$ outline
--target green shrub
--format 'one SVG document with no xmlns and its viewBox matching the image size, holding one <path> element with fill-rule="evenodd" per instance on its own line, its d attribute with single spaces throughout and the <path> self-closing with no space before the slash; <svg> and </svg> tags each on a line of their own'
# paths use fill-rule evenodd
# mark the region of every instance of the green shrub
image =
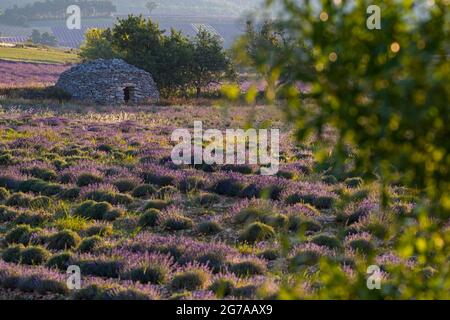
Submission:
<svg viewBox="0 0 450 320">
<path fill-rule="evenodd" d="M 163 228 L 166 230 L 171 231 L 175 231 L 188 229 L 192 228 L 193 224 L 193 221 L 189 218 L 183 216 L 181 215 L 175 214 L 163 219 Z"/>
<path fill-rule="evenodd" d="M 245 208 L 236 214 L 233 218 L 233 223 L 238 224 L 245 224 L 258 221 L 263 221 L 265 217 L 269 214 L 271 213 L 267 211 L 267 210 L 259 208 Z"/>
<path fill-rule="evenodd" d="M 339 212 L 336 216 L 336 221 L 340 223 L 344 223 L 347 227 L 348 226 L 352 225 L 360 221 L 360 219 L 368 215 L 367 214 L 364 210 L 355 210 L 355 211 L 349 214 L 343 212 Z"/>
<path fill-rule="evenodd" d="M 107 221 L 113 221 L 123 216 L 124 216 L 124 212 L 122 210 L 118 209 L 108 210 L 103 216 L 103 219 Z"/>
<path fill-rule="evenodd" d="M 0 222 L 9 222 L 15 220 L 19 214 L 18 212 L 6 206 L 0 205 Z"/>
<path fill-rule="evenodd" d="M 210 252 L 199 256 L 196 260 L 198 262 L 203 265 L 207 265 L 214 273 L 217 273 L 224 270 L 226 267 L 227 263 L 226 258 L 222 253 L 216 252 Z"/>
<path fill-rule="evenodd" d="M 67 294 L 68 290 L 67 285 L 63 283 L 56 280 L 41 278 L 40 275 L 30 275 L 32 276 L 21 277 L 17 283 L 17 289 L 23 292 L 35 292 L 41 294 L 46 294 L 51 293 L 63 295 Z"/>
<path fill-rule="evenodd" d="M 54 183 L 48 183 L 44 186 L 43 187 L 41 193 L 46 196 L 54 196 L 59 194 L 63 191 L 63 187 L 61 185 Z"/>
<path fill-rule="evenodd" d="M 107 202 L 114 205 L 121 204 L 125 204 L 123 205 L 129 204 L 133 202 L 133 198 L 131 196 L 124 194 L 116 193 L 109 191 L 103 191 L 99 190 L 97 191 L 93 191 L 86 194 L 85 197 L 86 199 L 93 200 L 99 202 Z"/>
<path fill-rule="evenodd" d="M 115 193 L 111 191 L 97 190 L 93 191 L 92 191 L 84 195 L 84 198 L 88 200 L 92 200 L 98 202 L 102 202 L 102 201 L 106 202 L 111 203 L 114 201 L 114 197 Z"/>
<path fill-rule="evenodd" d="M 147 184 L 143 184 L 135 188 L 132 193 L 132 196 L 138 198 L 148 197 L 156 193 L 157 192 L 156 188 L 151 185 Z"/>
<path fill-rule="evenodd" d="M 288 204 L 304 203 L 309 204 L 320 210 L 325 209 L 331 209 L 335 202 L 335 198 L 332 196 L 326 196 L 311 194 L 301 194 L 295 193 L 288 196 L 285 201 Z"/>
<path fill-rule="evenodd" d="M 172 185 L 174 181 L 174 178 L 170 176 L 159 175 L 151 173 L 145 173 L 143 176 L 143 178 L 146 183 L 156 185 L 162 187 Z"/>
<path fill-rule="evenodd" d="M 106 144 L 102 144 L 98 146 L 97 145 L 97 150 L 108 153 L 110 153 L 115 149 L 111 146 Z"/>
<path fill-rule="evenodd" d="M 161 217 L 161 213 L 162 212 L 157 209 L 149 209 L 146 211 L 140 216 L 139 221 L 139 225 L 142 227 L 154 227 L 158 225 Z"/>
<path fill-rule="evenodd" d="M 0 189 L 0 202 L 7 200 L 10 196 L 10 194 L 8 190 L 2 187 Z"/>
<path fill-rule="evenodd" d="M 65 90 L 55 86 L 50 86 L 52 87 L 46 87 L 43 91 L 43 97 L 50 100 L 53 99 L 59 101 L 60 103 L 71 100 L 72 96 L 71 94 L 65 91 Z"/>
<path fill-rule="evenodd" d="M 57 176 L 57 175 L 54 170 L 46 168 L 41 168 L 36 167 L 29 169 L 25 170 L 26 172 L 27 173 L 32 175 L 33 177 L 47 181 L 55 180 Z"/>
<path fill-rule="evenodd" d="M 32 199 L 30 203 L 30 207 L 34 209 L 47 209 L 51 206 L 53 201 L 49 197 L 45 196 L 39 196 L 41 197 L 36 197 Z"/>
<path fill-rule="evenodd" d="M 102 182 L 103 180 L 101 177 L 90 173 L 82 173 L 77 179 L 77 183 L 78 187 L 82 187 L 87 186 L 93 184 L 97 184 Z"/>
<path fill-rule="evenodd" d="M 49 268 L 55 268 L 62 271 L 66 271 L 68 267 L 74 263 L 74 259 L 73 255 L 69 252 L 62 252 L 64 253 L 59 253 L 52 256 L 50 258 L 45 265 Z"/>
<path fill-rule="evenodd" d="M 329 185 L 337 184 L 338 182 L 337 178 L 335 176 L 329 175 L 325 175 L 327 176 L 323 176 L 321 180 L 326 184 L 331 184 Z"/>
<path fill-rule="evenodd" d="M 19 192 L 10 196 L 6 202 L 6 205 L 11 206 L 15 206 L 25 208 L 29 208 L 31 203 L 31 198 L 29 195 Z"/>
<path fill-rule="evenodd" d="M 305 250 L 299 252 L 293 256 L 290 260 L 290 267 L 295 269 L 302 266 L 311 266 L 316 264 L 319 262 L 320 256 L 316 251 L 310 250 Z"/>
<path fill-rule="evenodd" d="M 21 253 L 25 247 L 21 244 L 19 245 L 14 245 L 9 247 L 4 250 L 2 254 L 2 258 L 5 262 L 12 263 L 19 263 L 21 258 Z"/>
<path fill-rule="evenodd" d="M 176 187 L 172 186 L 164 186 L 159 189 L 156 194 L 157 198 L 162 199 L 169 199 L 173 197 L 174 195 L 178 194 L 178 190 Z"/>
<path fill-rule="evenodd" d="M 265 223 L 277 229 L 282 229 L 286 227 L 288 223 L 288 218 L 286 215 L 282 214 L 273 214 L 275 215 L 270 215 L 264 218 L 263 221 Z"/>
<path fill-rule="evenodd" d="M 108 212 L 113 210 L 113 208 L 111 204 L 107 202 L 101 202 L 97 203 L 97 202 L 90 200 L 88 200 L 84 202 L 74 211 L 74 214 L 85 218 L 97 220 L 101 220 L 105 217 Z"/>
<path fill-rule="evenodd" d="M 90 275 L 94 276 L 110 278 L 118 278 L 121 273 L 123 268 L 123 264 L 120 260 L 110 259 L 108 260 L 82 260 L 77 263 L 80 267 L 82 274 Z"/>
<path fill-rule="evenodd" d="M 263 241 L 271 238 L 275 236 L 275 232 L 273 228 L 272 227 L 262 223 L 258 222 L 253 222 L 245 228 L 245 229 L 242 233 L 239 238 L 239 241 L 243 242 L 254 243 L 259 241 Z"/>
<path fill-rule="evenodd" d="M 347 178 L 344 182 L 347 187 L 352 188 L 358 188 L 362 186 L 363 184 L 363 179 L 359 177 L 355 177 L 351 178 Z"/>
<path fill-rule="evenodd" d="M 19 183 L 17 187 L 17 191 L 26 192 L 30 192 L 41 193 L 49 184 L 49 183 L 41 179 L 33 178 L 32 179 L 28 179 L 20 182 Z"/>
<path fill-rule="evenodd" d="M 12 177 L 11 176 L 3 175 L 4 176 L 0 176 L 0 187 L 7 188 L 5 189 L 11 190 L 16 189 L 19 183 L 19 181 Z"/>
<path fill-rule="evenodd" d="M 112 204 L 119 205 L 127 205 L 132 203 L 134 199 L 129 195 L 127 194 L 118 193 L 116 194 L 115 194 L 113 199 L 111 202 Z"/>
<path fill-rule="evenodd" d="M 236 287 L 233 291 L 232 295 L 239 298 L 250 299 L 254 299 L 256 295 L 258 289 L 259 288 L 255 285 L 249 284 L 251 285 L 247 285 Z"/>
<path fill-rule="evenodd" d="M 40 212 L 36 213 L 30 212 L 21 212 L 16 218 L 14 222 L 18 224 L 24 224 L 29 225 L 34 227 L 42 225 L 49 221 L 51 217 L 51 215 L 45 212 Z"/>
<path fill-rule="evenodd" d="M 262 258 L 266 260 L 271 261 L 278 259 L 280 256 L 280 250 L 274 249 L 267 249 L 257 254 L 257 257 Z"/>
<path fill-rule="evenodd" d="M 315 235 L 311 240 L 311 242 L 320 246 L 325 246 L 332 249 L 340 248 L 341 247 L 341 243 L 336 237 L 325 234 Z"/>
<path fill-rule="evenodd" d="M 304 217 L 300 215 L 293 214 L 288 217 L 288 229 L 291 231 L 295 232 L 304 231 L 308 231 L 317 232 L 321 230 L 321 225 L 317 222 L 313 220 L 310 218 Z"/>
<path fill-rule="evenodd" d="M 136 184 L 135 180 L 131 179 L 121 179 L 114 182 L 114 186 L 122 193 L 131 191 L 135 189 L 136 188 Z"/>
<path fill-rule="evenodd" d="M 102 243 L 102 239 L 100 236 L 96 235 L 96 236 L 87 237 L 81 241 L 78 247 L 78 251 L 82 252 L 83 253 L 91 252 Z"/>
<path fill-rule="evenodd" d="M 93 236 L 97 235 L 102 237 L 111 235 L 113 233 L 113 229 L 111 225 L 109 224 L 101 223 L 103 224 L 97 224 L 90 227 L 86 229 L 84 233 L 85 233 L 86 236 Z"/>
<path fill-rule="evenodd" d="M 249 261 L 244 261 L 236 263 L 231 265 L 230 270 L 230 271 L 238 276 L 242 276 L 246 277 L 256 275 L 261 275 L 265 274 L 266 270 L 266 266 L 261 262 L 256 260 L 247 260 Z"/>
<path fill-rule="evenodd" d="M 67 295 L 68 291 L 67 284 L 64 282 L 60 282 L 56 280 L 48 279 L 41 279 L 41 281 L 39 281 L 37 285 L 37 289 L 36 289 L 39 294 L 44 294 L 53 293 L 63 295 Z"/>
<path fill-rule="evenodd" d="M 197 227 L 197 231 L 199 234 L 208 235 L 214 235 L 221 232 L 222 230 L 222 228 L 219 223 L 218 223 L 214 221 L 202 221 Z"/>
<path fill-rule="evenodd" d="M 161 285 L 166 283 L 168 279 L 169 271 L 166 267 L 160 264 L 156 263 L 147 263 L 129 271 L 126 276 L 126 278 L 135 281 L 145 284 L 149 283 L 157 285 Z"/>
<path fill-rule="evenodd" d="M 45 249 L 41 247 L 35 246 L 31 246 L 26 248 L 21 252 L 21 263 L 28 265 L 38 265 L 42 264 L 46 262 L 50 256 L 50 253 Z"/>
<path fill-rule="evenodd" d="M 217 194 L 224 195 L 232 197 L 238 196 L 243 189 L 244 185 L 238 181 L 234 179 L 225 179 L 217 182 L 213 189 Z"/>
<path fill-rule="evenodd" d="M 252 166 L 244 164 L 240 165 L 225 165 L 222 167 L 222 171 L 227 171 L 236 172 L 247 175 L 253 173 L 253 170 Z"/>
<path fill-rule="evenodd" d="M 200 177 L 192 176 L 193 177 L 188 177 L 184 179 L 180 182 L 179 187 L 180 191 L 181 191 L 185 193 L 199 190 L 205 187 L 205 183 L 204 179 Z"/>
<path fill-rule="evenodd" d="M 228 279 L 224 278 L 219 278 L 215 280 L 214 280 L 208 289 L 212 291 L 217 296 L 215 297 L 221 298 L 220 299 L 225 297 L 230 296 L 235 288 L 235 286 L 234 282 Z"/>
<path fill-rule="evenodd" d="M 203 193 L 199 195 L 198 198 L 200 205 L 205 206 L 209 206 L 217 203 L 220 201 L 220 197 L 218 195 L 209 193 Z"/>
<path fill-rule="evenodd" d="M 60 194 L 59 197 L 64 200 L 74 200 L 78 198 L 80 194 L 81 189 L 77 187 L 73 188 L 71 188 L 63 190 Z"/>
<path fill-rule="evenodd" d="M 388 238 L 389 234 L 389 225 L 386 225 L 380 222 L 374 221 L 375 222 L 371 222 L 363 228 L 363 230 L 368 232 L 373 235 L 379 239 L 383 240 Z"/>
<path fill-rule="evenodd" d="M 295 178 L 295 173 L 290 171 L 283 170 L 279 170 L 277 173 L 277 176 L 285 179 L 291 180 Z"/>
<path fill-rule="evenodd" d="M 192 269 L 192 270 L 181 272 L 175 274 L 170 284 L 171 288 L 176 291 L 186 290 L 188 291 L 192 291 L 204 289 L 207 284 L 209 280 L 209 275 L 206 271 L 199 269 Z"/>
<path fill-rule="evenodd" d="M 54 250 L 65 250 L 70 249 L 75 247 L 79 244 L 81 240 L 78 234 L 73 231 L 69 230 L 64 230 L 52 235 L 51 235 L 48 239 L 47 245 L 49 249 Z"/>
<path fill-rule="evenodd" d="M 5 155 L 0 155 L 0 165 L 4 166 L 13 164 L 14 160 L 14 158 L 9 154 L 3 154 Z"/>
<path fill-rule="evenodd" d="M 241 192 L 239 194 L 240 197 L 245 198 L 251 199 L 254 198 L 260 198 L 261 196 L 261 188 L 256 185 L 257 184 L 252 183 L 243 188 Z"/>
<path fill-rule="evenodd" d="M 154 200 L 150 200 L 146 203 L 145 210 L 150 209 L 155 209 L 162 210 L 169 206 L 169 202 L 163 200 L 153 199 Z"/>
<path fill-rule="evenodd" d="M 35 230 L 33 229 L 28 225 L 19 225 L 7 233 L 4 238 L 6 243 L 10 244 L 14 243 L 27 245 L 30 241 L 31 236 Z"/>
<path fill-rule="evenodd" d="M 76 290 L 71 297 L 75 300 L 149 300 L 150 298 L 144 293 L 134 289 L 126 289 L 122 287 L 117 285 L 111 286 L 93 284 L 79 290 Z"/>
<path fill-rule="evenodd" d="M 356 239 L 349 242 L 349 246 L 354 250 L 359 253 L 369 255 L 373 254 L 375 252 L 375 248 L 374 244 L 370 241 L 365 239 Z"/>
</svg>

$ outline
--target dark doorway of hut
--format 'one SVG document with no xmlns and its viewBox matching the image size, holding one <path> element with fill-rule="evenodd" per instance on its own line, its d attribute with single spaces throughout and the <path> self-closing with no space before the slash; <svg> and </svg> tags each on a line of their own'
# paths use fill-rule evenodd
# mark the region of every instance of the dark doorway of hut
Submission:
<svg viewBox="0 0 450 320">
<path fill-rule="evenodd" d="M 127 103 L 132 102 L 134 98 L 134 88 L 132 87 L 125 87 L 123 91 L 124 93 L 124 102 Z"/>
</svg>

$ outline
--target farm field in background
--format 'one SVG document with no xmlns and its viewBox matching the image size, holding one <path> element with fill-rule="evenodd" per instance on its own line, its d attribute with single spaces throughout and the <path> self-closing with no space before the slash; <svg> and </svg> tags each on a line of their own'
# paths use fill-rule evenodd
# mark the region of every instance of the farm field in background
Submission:
<svg viewBox="0 0 450 320">
<path fill-rule="evenodd" d="M 79 58 L 77 54 L 73 52 L 66 50 L 57 49 L 45 47 L 46 48 L 20 46 L 14 47 L 0 47 L 0 59 L 6 60 L 28 62 L 46 63 L 53 64 L 61 64 L 74 63 L 79 62 Z"/>
<path fill-rule="evenodd" d="M 36 87 L 41 87 L 53 85 L 57 80 L 60 74 L 69 68 L 71 65 L 63 64 L 53 64 L 35 63 L 0 60 L 0 88 L 13 88 Z M 0 48 L 1 53 L 4 48 Z"/>
</svg>

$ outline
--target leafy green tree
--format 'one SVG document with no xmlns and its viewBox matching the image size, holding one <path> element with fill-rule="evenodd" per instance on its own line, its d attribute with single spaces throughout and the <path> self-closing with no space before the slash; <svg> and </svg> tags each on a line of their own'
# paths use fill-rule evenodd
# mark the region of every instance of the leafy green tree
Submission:
<svg viewBox="0 0 450 320">
<path fill-rule="evenodd" d="M 148 13 L 151 14 L 154 10 L 158 8 L 158 3 L 157 3 L 154 1 L 150 1 L 145 4 L 146 9 L 150 12 Z"/>
<path fill-rule="evenodd" d="M 38 29 L 34 29 L 30 37 L 30 41 L 35 44 L 40 44 L 50 46 L 55 46 L 57 45 L 57 41 L 56 37 L 52 35 L 47 32 L 41 34 Z"/>
<path fill-rule="evenodd" d="M 113 49 L 111 41 L 111 34 L 109 30 L 100 29 L 96 28 L 91 28 L 86 31 L 85 36 L 85 41 L 80 49 L 80 57 L 85 60 L 92 60 L 101 58 L 105 59 L 109 59 L 113 58 L 117 56 Z"/>
<path fill-rule="evenodd" d="M 267 97 L 272 101 L 278 95 L 279 101 L 297 130 L 297 138 L 302 141 L 311 136 L 318 136 L 328 127 L 332 127 L 337 137 L 336 144 L 332 146 L 333 165 L 342 169 L 352 149 L 353 169 L 380 184 L 380 193 L 385 210 L 389 201 L 389 186 L 401 184 L 418 194 L 413 220 L 398 217 L 392 225 L 396 232 L 395 245 L 398 254 L 405 258 L 414 258 L 417 263 L 412 269 L 396 268 L 389 270 L 389 285 L 372 298 L 449 298 L 450 272 L 450 234 L 448 226 L 450 215 L 450 131 L 448 127 L 450 110 L 450 63 L 448 59 L 450 22 L 447 0 L 425 1 L 390 0 L 382 1 L 322 1 L 268 0 L 267 5 L 276 4 L 283 12 L 275 23 L 281 32 L 273 40 L 278 45 L 261 45 L 251 41 L 256 38 L 266 43 L 267 37 L 248 34 L 241 41 L 240 52 L 268 81 Z M 358 269 L 357 281 L 350 281 L 340 268 L 332 264 L 323 264 L 319 278 L 324 288 L 317 293 L 317 298 L 365 298 L 364 268 Z M 371 30 L 366 27 L 367 8 L 374 3 L 381 8 L 381 30 Z M 329 148 L 317 151 L 316 157 L 319 162 L 329 161 Z M 282 293 L 286 297 L 298 296 L 300 292 L 287 285 Z M 308 89 L 300 92 L 299 83 Z"/>
<path fill-rule="evenodd" d="M 57 45 L 57 41 L 56 37 L 47 32 L 43 32 L 41 36 L 41 41 L 40 43 L 44 45 L 51 46 L 55 46 Z"/>
<path fill-rule="evenodd" d="M 40 43 L 41 39 L 41 35 L 39 31 L 40 30 L 34 29 L 33 28 L 32 33 L 30 37 L 30 40 L 31 42 L 36 44 Z"/>
<path fill-rule="evenodd" d="M 170 36 L 165 39 L 164 48 L 165 53 L 162 58 L 163 67 L 169 71 L 162 74 L 160 78 L 161 86 L 165 88 L 163 93 L 167 96 L 174 96 L 177 92 L 185 96 L 189 93 L 188 92 L 192 78 L 191 73 L 194 56 L 194 47 L 191 41 L 179 31 L 173 30 L 172 28 Z"/>
<path fill-rule="evenodd" d="M 127 19 L 119 19 L 117 24 L 111 29 L 112 39 L 112 44 L 115 49 L 122 54 L 125 59 L 130 63 L 143 68 L 151 72 L 156 78 L 160 74 L 160 70 L 164 67 L 160 60 L 163 54 L 164 42 L 165 38 L 164 33 L 166 31 L 160 29 L 158 24 L 150 20 L 146 20 L 141 16 L 134 16 L 130 15 Z"/>
<path fill-rule="evenodd" d="M 231 63 L 224 50 L 219 37 L 203 29 L 200 29 L 193 41 L 194 47 L 194 52 L 192 68 L 192 81 L 196 91 L 197 97 L 200 96 L 202 88 L 204 88 L 212 84 L 219 84 L 225 77 L 230 75 Z"/>
</svg>

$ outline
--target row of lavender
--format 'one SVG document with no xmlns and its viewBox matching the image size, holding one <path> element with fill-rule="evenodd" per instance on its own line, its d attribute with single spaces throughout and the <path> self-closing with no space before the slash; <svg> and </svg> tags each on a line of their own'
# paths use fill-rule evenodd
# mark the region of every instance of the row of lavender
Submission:
<svg viewBox="0 0 450 320">
<path fill-rule="evenodd" d="M 270 298 L 276 296 L 280 284 L 291 281 L 295 273 L 314 272 L 320 259 L 324 257 L 337 261 L 350 278 L 356 261 L 374 256 L 378 265 L 399 264 L 414 265 L 414 261 L 405 261 L 392 254 L 389 242 L 393 235 L 388 231 L 392 215 L 410 215 L 413 205 L 403 189 L 394 187 L 391 191 L 397 199 L 389 211 L 381 211 L 376 194 L 355 177 L 340 181 L 333 177 L 316 172 L 309 144 L 293 145 L 288 130 L 284 130 L 281 171 L 275 177 L 260 176 L 256 166 L 175 166 L 170 160 L 170 133 L 175 127 L 190 127 L 192 119 L 202 119 L 209 127 L 224 127 L 227 121 L 213 108 L 178 108 L 174 107 L 145 112 L 53 116 L 49 114 L 24 115 L 20 113 L 3 113 L 0 122 L 0 229 L 2 265 L 0 276 L 0 286 L 20 292 L 53 292 L 63 298 L 87 299 L 248 298 Z M 245 113 L 256 113 L 256 121 L 261 123 L 278 117 L 268 110 L 237 110 L 231 110 L 229 117 L 236 126 L 245 124 Z M 83 276 L 82 290 L 69 291 L 65 284 L 68 265 L 79 265 Z M 315 290 L 313 284 L 304 290 Z"/>
</svg>

